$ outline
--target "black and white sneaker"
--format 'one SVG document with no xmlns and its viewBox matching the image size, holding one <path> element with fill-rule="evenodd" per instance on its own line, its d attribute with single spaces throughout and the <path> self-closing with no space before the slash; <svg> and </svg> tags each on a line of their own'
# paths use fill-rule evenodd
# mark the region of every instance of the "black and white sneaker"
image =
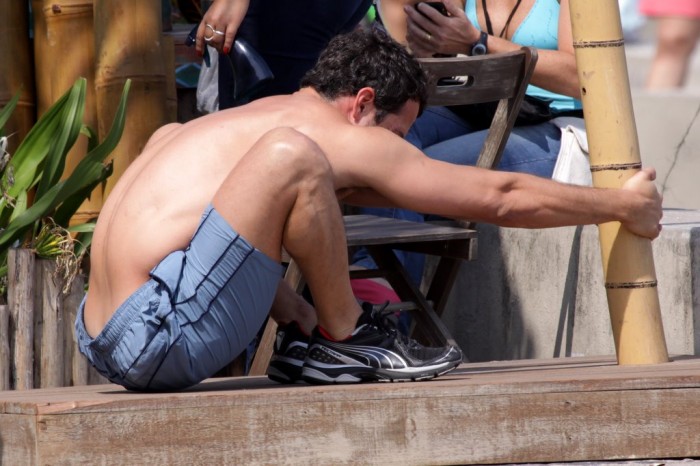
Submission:
<svg viewBox="0 0 700 466">
<path fill-rule="evenodd" d="M 272 356 L 270 360 L 267 372 L 268 378 L 279 383 L 293 383 L 300 382 L 302 378 L 302 367 L 307 354 L 309 337 L 302 331 L 297 322 L 292 322 L 284 326 L 278 328 Z"/>
<path fill-rule="evenodd" d="M 317 326 L 312 334 L 302 372 L 303 379 L 308 382 L 317 384 L 338 383 L 353 383 L 367 381 L 382 381 L 387 382 L 428 380 L 452 370 L 462 362 L 462 352 L 454 346 L 440 347 L 426 347 L 400 333 L 393 322 L 382 312 L 383 308 L 374 311 L 370 306 L 363 305 L 363 313 L 358 320 L 356 329 L 351 336 L 342 341 L 333 341 L 323 337 Z"/>
</svg>

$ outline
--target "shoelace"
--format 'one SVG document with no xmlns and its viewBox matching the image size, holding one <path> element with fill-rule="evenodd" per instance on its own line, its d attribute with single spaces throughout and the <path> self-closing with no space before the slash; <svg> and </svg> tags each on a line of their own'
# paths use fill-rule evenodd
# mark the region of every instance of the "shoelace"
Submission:
<svg viewBox="0 0 700 466">
<path fill-rule="evenodd" d="M 415 348 L 421 346 L 413 339 L 405 335 L 399 331 L 395 323 L 392 319 L 395 315 L 394 311 L 386 309 L 391 302 L 387 301 L 377 308 L 373 308 L 370 315 L 373 326 L 374 325 L 379 329 L 397 340 L 403 345 L 409 348 Z"/>
</svg>

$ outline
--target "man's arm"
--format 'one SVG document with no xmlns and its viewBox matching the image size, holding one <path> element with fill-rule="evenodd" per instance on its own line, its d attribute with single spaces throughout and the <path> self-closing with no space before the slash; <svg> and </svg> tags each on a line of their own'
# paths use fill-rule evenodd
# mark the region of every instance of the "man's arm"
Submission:
<svg viewBox="0 0 700 466">
<path fill-rule="evenodd" d="M 550 180 L 528 175 L 512 176 L 493 204 L 496 215 L 488 221 L 504 226 L 531 228 L 541 228 L 572 225 L 598 224 L 613 221 L 619 221 L 630 231 L 638 235 L 650 238 L 656 238 L 661 230 L 660 222 L 662 215 L 662 199 L 653 182 L 657 174 L 653 168 L 647 168 L 637 173 L 619 189 L 592 188 L 563 184 Z"/>
<path fill-rule="evenodd" d="M 365 146 L 364 152 L 356 154 L 352 169 L 359 179 L 359 185 L 368 187 L 354 192 L 345 201 L 362 205 L 391 205 L 416 211 L 495 224 L 508 227 L 539 228 L 603 223 L 611 221 L 620 221 L 633 233 L 650 238 L 658 236 L 660 229 L 659 222 L 662 216 L 661 198 L 654 184 L 655 173 L 653 169 L 642 170 L 629 179 L 621 189 L 608 189 L 584 187 L 564 184 L 536 176 L 456 165 L 430 159 L 405 142 L 396 137 L 387 137 L 373 143 L 379 150 L 370 150 Z"/>
</svg>

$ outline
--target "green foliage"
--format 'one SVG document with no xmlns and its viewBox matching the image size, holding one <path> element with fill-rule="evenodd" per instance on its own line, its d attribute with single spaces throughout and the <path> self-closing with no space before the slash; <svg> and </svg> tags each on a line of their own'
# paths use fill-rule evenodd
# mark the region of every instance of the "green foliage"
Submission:
<svg viewBox="0 0 700 466">
<path fill-rule="evenodd" d="M 71 238 L 67 231 L 70 219 L 94 189 L 112 174 L 112 165 L 103 162 L 120 140 L 124 127 L 127 97 L 131 81 L 126 82 L 112 126 L 105 140 L 98 144 L 93 130 L 83 124 L 86 89 L 86 80 L 80 77 L 71 88 L 40 118 L 21 143 L 13 155 L 6 154 L 6 138 L 0 138 L 0 300 L 4 293 L 3 284 L 7 274 L 7 252 L 10 247 L 19 246 L 33 248 L 41 254 L 52 249 L 47 247 L 52 244 L 62 244 L 63 250 L 67 249 L 63 240 L 55 237 Z M 67 155 L 81 133 L 89 138 L 88 153 L 65 179 L 61 180 Z M 70 228 L 76 232 L 79 243 L 78 249 L 70 248 L 70 254 L 81 254 L 89 244 L 95 221 Z M 19 99 L 19 93 L 0 111 L 0 132 L 8 120 Z M 44 255 L 50 257 L 56 256 L 49 253 Z"/>
</svg>

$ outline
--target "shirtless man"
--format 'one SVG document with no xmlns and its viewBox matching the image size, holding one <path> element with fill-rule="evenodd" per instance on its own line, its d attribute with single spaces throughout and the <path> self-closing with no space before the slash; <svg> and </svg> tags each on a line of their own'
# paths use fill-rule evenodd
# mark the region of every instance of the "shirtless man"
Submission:
<svg viewBox="0 0 700 466">
<path fill-rule="evenodd" d="M 337 198 L 351 204 L 393 206 L 508 226 L 536 228 L 619 221 L 636 234 L 654 239 L 660 231 L 661 199 L 653 183 L 654 170 L 641 170 L 620 189 L 600 189 L 569 186 L 533 176 L 485 170 L 431 160 L 402 139 L 425 103 L 426 83 L 419 65 L 398 45 L 379 32 L 356 32 L 335 38 L 302 83 L 305 88 L 290 96 L 273 97 L 158 130 L 107 199 L 97 224 L 92 247 L 89 292 L 79 310 L 76 326 L 80 349 L 104 376 L 132 390 L 182 389 L 212 375 L 246 348 L 269 313 L 281 324 L 311 334 L 310 340 L 300 338 L 277 350 L 297 349 L 298 377 L 317 383 L 428 379 L 453 369 L 462 359 L 458 348 L 425 348 L 402 336 L 376 313 L 361 307 L 351 292 L 343 224 Z M 311 289 L 315 310 L 282 282 L 280 259 L 282 246 L 297 261 Z"/>
</svg>

